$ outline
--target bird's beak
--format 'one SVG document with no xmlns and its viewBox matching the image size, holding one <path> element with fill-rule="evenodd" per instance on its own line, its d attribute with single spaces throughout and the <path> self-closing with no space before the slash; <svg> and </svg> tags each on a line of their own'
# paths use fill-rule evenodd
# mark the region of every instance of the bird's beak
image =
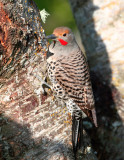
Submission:
<svg viewBox="0 0 124 160">
<path fill-rule="evenodd" d="M 53 34 L 50 35 L 46 36 L 45 39 L 56 39 L 58 37 Z"/>
</svg>

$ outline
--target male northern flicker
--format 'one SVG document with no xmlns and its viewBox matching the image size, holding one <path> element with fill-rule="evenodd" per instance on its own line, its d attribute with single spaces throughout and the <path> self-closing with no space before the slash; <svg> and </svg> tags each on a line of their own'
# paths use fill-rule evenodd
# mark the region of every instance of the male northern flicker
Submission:
<svg viewBox="0 0 124 160">
<path fill-rule="evenodd" d="M 77 148 L 81 146 L 82 136 L 82 120 L 83 112 L 94 121 L 95 126 L 97 126 L 96 113 L 95 114 L 94 101 L 93 94 L 90 79 L 89 71 L 85 56 L 82 52 L 78 45 L 72 32 L 68 27 L 59 27 L 54 30 L 52 35 L 45 37 L 48 39 L 53 39 L 53 43 L 49 46 L 49 51 L 47 60 L 48 68 L 48 75 L 51 81 L 53 91 L 57 97 L 61 99 L 66 103 L 67 107 L 72 114 L 72 141 L 74 154 L 76 155 L 77 149 Z"/>
</svg>

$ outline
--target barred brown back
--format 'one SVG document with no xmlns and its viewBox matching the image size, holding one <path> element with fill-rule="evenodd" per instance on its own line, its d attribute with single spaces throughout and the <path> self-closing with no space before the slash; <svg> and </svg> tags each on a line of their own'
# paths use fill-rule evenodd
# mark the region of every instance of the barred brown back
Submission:
<svg viewBox="0 0 124 160">
<path fill-rule="evenodd" d="M 57 81 L 62 87 L 68 95 L 71 99 L 72 98 L 75 103 L 79 106 L 81 110 L 86 109 L 90 110 L 93 109 L 94 105 L 94 101 L 90 79 L 89 71 L 85 56 L 83 54 L 80 49 L 78 52 L 79 53 L 74 54 L 73 53 L 71 57 L 63 57 L 56 62 L 56 63 L 60 64 L 56 67 L 55 72 L 55 77 Z"/>
</svg>

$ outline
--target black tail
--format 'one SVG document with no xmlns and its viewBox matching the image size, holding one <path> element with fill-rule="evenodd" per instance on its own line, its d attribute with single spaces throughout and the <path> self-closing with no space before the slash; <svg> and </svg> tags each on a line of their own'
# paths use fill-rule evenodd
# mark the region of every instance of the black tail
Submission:
<svg viewBox="0 0 124 160">
<path fill-rule="evenodd" d="M 78 148 L 79 150 L 81 146 L 82 148 L 83 142 L 83 128 L 82 117 L 82 113 L 79 113 L 79 115 L 75 114 L 73 114 L 72 119 L 72 138 L 73 150 L 75 158 L 75 160 L 76 160 L 76 155 Z"/>
</svg>

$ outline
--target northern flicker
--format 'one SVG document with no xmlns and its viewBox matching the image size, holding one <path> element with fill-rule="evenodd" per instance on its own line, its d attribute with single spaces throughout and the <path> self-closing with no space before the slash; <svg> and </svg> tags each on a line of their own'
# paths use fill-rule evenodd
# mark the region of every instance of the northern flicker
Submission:
<svg viewBox="0 0 124 160">
<path fill-rule="evenodd" d="M 74 154 L 76 155 L 77 150 L 82 144 L 82 120 L 84 113 L 93 120 L 93 121 L 96 127 L 97 126 L 96 111 L 95 113 L 94 103 L 94 99 L 92 89 L 89 72 L 88 66 L 85 55 L 83 54 L 76 41 L 74 35 L 71 30 L 67 27 L 59 27 L 55 29 L 54 28 L 53 34 L 46 37 L 48 39 L 52 39 L 53 41 L 49 47 L 48 58 L 47 57 L 48 75 L 49 77 L 52 85 L 52 89 L 56 97 L 61 99 L 65 102 L 67 107 L 71 113 L 72 115 L 72 141 Z"/>
</svg>

